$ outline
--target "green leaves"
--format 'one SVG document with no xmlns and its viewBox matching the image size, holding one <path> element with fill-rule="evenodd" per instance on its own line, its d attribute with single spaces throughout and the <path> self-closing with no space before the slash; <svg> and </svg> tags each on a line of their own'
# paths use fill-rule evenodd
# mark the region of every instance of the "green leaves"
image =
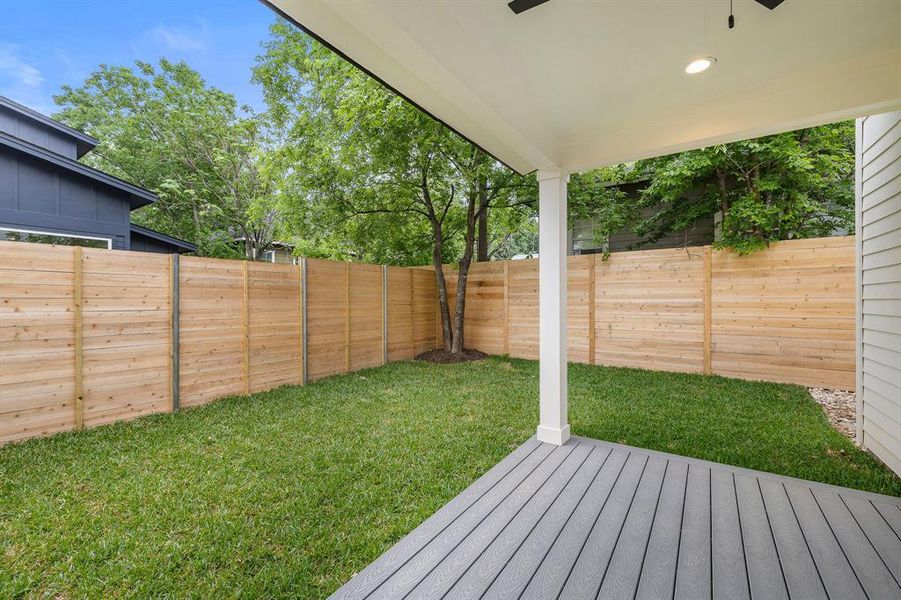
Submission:
<svg viewBox="0 0 901 600">
<path fill-rule="evenodd" d="M 136 222 L 197 243 L 201 254 L 235 256 L 237 251 L 231 242 L 232 237 L 248 237 L 261 252 L 274 236 L 274 208 L 279 164 L 269 159 L 273 129 L 255 115 L 238 109 L 234 96 L 207 85 L 200 75 L 183 62 L 174 63 L 163 58 L 157 66 L 138 61 L 133 68 L 102 65 L 78 88 L 65 87 L 54 99 L 63 108 L 55 117 L 100 139 L 100 146 L 83 159 L 91 165 L 158 193 L 160 201 L 133 214 Z"/>
<path fill-rule="evenodd" d="M 698 219 L 721 212 L 723 216 L 719 245 L 745 253 L 764 247 L 771 241 L 831 235 L 835 230 L 853 230 L 854 131 L 851 121 L 690 151 L 582 174 L 571 183 L 571 218 L 592 217 L 601 224 L 599 231 L 602 237 L 629 228 L 651 243 L 669 233 L 691 227 Z M 644 176 L 649 182 L 637 199 L 620 197 L 610 191 L 609 182 L 628 182 Z M 651 216 L 640 216 L 643 209 L 652 208 Z"/>
<path fill-rule="evenodd" d="M 286 22 L 279 21 L 271 27 L 271 36 L 254 70 L 254 81 L 262 85 L 272 121 L 284 127 L 284 138 L 276 154 L 293 167 L 285 172 L 284 185 L 289 192 L 282 195 L 280 207 L 292 234 L 305 240 L 303 247 L 314 255 L 404 265 L 431 263 L 436 247 L 446 263 L 463 254 L 467 209 L 476 197 L 479 178 L 487 179 L 492 192 L 491 207 L 508 209 L 492 212 L 491 229 L 497 247 L 534 213 L 534 207 L 519 203 L 526 185 L 512 186 L 510 171 L 490 160 L 482 160 L 473 146 Z"/>
</svg>

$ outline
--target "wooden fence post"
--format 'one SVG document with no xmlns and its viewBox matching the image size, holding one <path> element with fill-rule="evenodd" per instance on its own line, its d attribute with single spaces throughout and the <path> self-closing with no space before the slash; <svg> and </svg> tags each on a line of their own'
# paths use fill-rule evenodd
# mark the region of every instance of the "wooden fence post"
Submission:
<svg viewBox="0 0 901 600">
<path fill-rule="evenodd" d="M 410 282 L 410 314 L 411 336 L 411 352 L 414 356 L 416 355 L 415 336 L 415 330 L 414 289 L 414 276 L 413 269 L 408 269 Z"/>
<path fill-rule="evenodd" d="M 711 348 L 712 342 L 711 338 L 712 316 L 712 247 L 706 245 L 704 257 L 704 351 L 704 374 L 712 374 Z"/>
<path fill-rule="evenodd" d="M 305 256 L 301 260 L 301 280 L 300 284 L 301 290 L 301 379 L 302 386 L 308 384 L 308 307 L 307 300 L 308 296 L 307 287 L 307 278 L 308 264 Z"/>
<path fill-rule="evenodd" d="M 180 255 L 176 253 L 170 256 L 170 382 L 171 410 L 174 412 L 179 410 L 180 406 L 180 319 Z"/>
<path fill-rule="evenodd" d="M 243 376 L 244 394 L 249 396 L 250 390 L 250 376 L 249 353 L 249 269 L 248 260 L 243 262 L 243 286 L 242 319 L 243 343 Z"/>
<path fill-rule="evenodd" d="M 350 262 L 345 262 L 345 290 L 346 300 L 345 323 L 345 372 L 350 372 L 351 368 L 351 285 Z"/>
<path fill-rule="evenodd" d="M 84 428 L 83 367 L 83 254 L 82 247 L 76 246 L 74 250 L 74 367 L 74 418 L 76 431 Z"/>
<path fill-rule="evenodd" d="M 588 306 L 589 341 L 588 358 L 588 364 L 595 365 L 596 343 L 595 318 L 596 300 L 596 254 L 591 254 L 589 265 L 590 271 L 589 275 Z"/>
<path fill-rule="evenodd" d="M 505 355 L 509 355 L 509 274 L 509 261 L 504 261 L 504 291 L 503 295 L 504 309 L 503 338 L 504 338 L 503 347 Z"/>
<path fill-rule="evenodd" d="M 382 265 L 382 351 L 382 363 L 387 365 L 388 359 L 388 274 L 387 265 Z"/>
</svg>

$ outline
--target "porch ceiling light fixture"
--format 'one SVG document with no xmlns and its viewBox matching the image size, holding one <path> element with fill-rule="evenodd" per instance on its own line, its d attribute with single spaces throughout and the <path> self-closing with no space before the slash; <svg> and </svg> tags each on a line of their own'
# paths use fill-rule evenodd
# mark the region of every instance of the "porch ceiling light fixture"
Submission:
<svg viewBox="0 0 901 600">
<path fill-rule="evenodd" d="M 711 56 L 707 56 L 694 60 L 686 66 L 685 71 L 686 73 L 691 75 L 700 73 L 706 70 L 716 63 L 716 58 Z"/>
</svg>

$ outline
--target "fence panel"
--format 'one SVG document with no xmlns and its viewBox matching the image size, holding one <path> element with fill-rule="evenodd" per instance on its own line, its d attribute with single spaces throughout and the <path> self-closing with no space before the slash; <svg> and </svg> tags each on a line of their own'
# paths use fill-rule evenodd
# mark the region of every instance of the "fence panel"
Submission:
<svg viewBox="0 0 901 600">
<path fill-rule="evenodd" d="M 82 279 L 83 425 L 90 426 L 124 420 L 152 413 L 168 411 L 171 407 L 171 392 L 170 259 L 168 255 L 83 248 Z"/>
<path fill-rule="evenodd" d="M 508 266 L 508 299 L 507 303 L 509 308 L 508 323 L 508 337 L 507 344 L 510 356 L 528 359 L 537 359 L 539 350 L 538 295 L 538 260 L 524 260 L 522 261 L 511 261 Z"/>
<path fill-rule="evenodd" d="M 176 272 L 174 258 L 167 255 L 9 242 L 0 242 L 0 443 L 202 404 L 226 396 L 250 393 L 303 382 L 305 357 L 311 379 L 384 364 L 386 344 L 390 360 L 406 359 L 435 346 L 438 333 L 434 273 L 423 269 L 388 268 L 385 282 L 381 266 L 308 259 L 306 291 L 303 287 L 301 266 L 180 256 Z M 308 331 L 302 331 L 305 301 Z"/>
<path fill-rule="evenodd" d="M 302 294 L 299 267 L 283 264 L 248 262 L 248 266 L 249 364 L 250 381 L 249 389 L 252 393 L 285 385 L 302 383 L 301 324 L 301 310 Z"/>
<path fill-rule="evenodd" d="M 382 297 L 382 267 L 375 265 L 352 263 L 350 267 L 350 306 L 349 310 L 350 338 L 350 361 L 348 370 L 352 371 L 377 366 L 383 364 Z"/>
<path fill-rule="evenodd" d="M 606 260 L 596 259 L 595 320 L 596 334 L 595 363 L 603 365 L 645 368 L 673 371 L 704 371 L 704 248 L 688 248 L 615 253 Z"/>
<path fill-rule="evenodd" d="M 307 259 L 307 300 L 308 354 L 307 361 L 310 379 L 315 379 L 347 371 L 348 358 L 348 283 L 350 271 L 348 263 L 314 259 Z"/>
<path fill-rule="evenodd" d="M 464 341 L 468 347 L 477 348 L 489 354 L 501 354 L 505 353 L 504 325 L 505 319 L 504 288 L 505 284 L 504 264 L 500 262 L 472 263 L 467 280 Z M 455 286 L 457 278 L 453 277 Z M 453 290 L 448 294 L 454 294 Z"/>
<path fill-rule="evenodd" d="M 785 242 L 774 245 L 768 250 L 743 257 L 728 252 L 714 252 L 712 267 L 712 365 L 716 373 L 737 377 L 778 381 L 844 389 L 854 389 L 855 373 L 855 267 L 853 238 L 841 237 Z"/>
<path fill-rule="evenodd" d="M 594 256 L 570 256 L 567 263 L 568 274 L 567 336 L 568 360 L 575 362 L 588 363 L 591 354 L 590 343 L 593 337 L 591 329 L 594 324 L 590 301 L 593 282 L 592 271 L 594 267 Z"/>
<path fill-rule="evenodd" d="M 413 342 L 414 319 L 412 286 L 413 282 L 413 270 L 396 267 L 388 267 L 387 271 L 388 289 L 388 361 L 404 360 L 412 357 L 416 354 Z"/>
<path fill-rule="evenodd" d="M 72 429 L 75 425 L 74 399 L 75 393 L 75 294 L 74 290 L 75 249 L 70 247 L 52 247 L 14 242 L 0 242 L 0 376 L 0 444 L 16 440 Z"/>
<path fill-rule="evenodd" d="M 721 375 L 854 390 L 854 245 L 853 236 L 779 242 L 748 256 L 700 247 L 615 253 L 605 260 L 597 255 L 568 257 L 568 344 L 570 361 L 672 371 L 717 373 Z M 538 260 L 522 260 L 503 263 L 475 263 L 471 270 L 465 333 L 467 345 L 490 353 L 505 352 L 516 358 L 538 359 Z M 447 268 L 449 285 L 456 283 L 452 268 Z"/>
<path fill-rule="evenodd" d="M 180 257 L 180 401 L 182 408 L 202 404 L 224 396 L 243 393 L 244 389 L 243 282 L 243 262 L 193 257 Z"/>
<path fill-rule="evenodd" d="M 413 356 L 435 348 L 437 343 L 437 291 L 434 272 L 429 270 L 409 269 L 412 278 L 413 344 Z"/>
</svg>

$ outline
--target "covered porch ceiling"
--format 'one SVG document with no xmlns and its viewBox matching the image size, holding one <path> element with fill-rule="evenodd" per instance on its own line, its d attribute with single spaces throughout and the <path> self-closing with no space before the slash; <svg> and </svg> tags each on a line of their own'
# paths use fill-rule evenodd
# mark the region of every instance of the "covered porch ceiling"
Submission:
<svg viewBox="0 0 901 600">
<path fill-rule="evenodd" d="M 268 0 L 273 8 L 520 173 L 538 169 L 571 172 L 890 110 L 901 106 L 901 15 L 898 0 L 787 0 L 772 12 L 753 0 L 734 0 L 735 29 L 727 29 L 728 0 L 550 1 L 516 16 L 502 0 L 352 0 Z M 688 75 L 683 69 L 693 58 L 711 54 L 718 62 L 704 74 Z"/>
</svg>

